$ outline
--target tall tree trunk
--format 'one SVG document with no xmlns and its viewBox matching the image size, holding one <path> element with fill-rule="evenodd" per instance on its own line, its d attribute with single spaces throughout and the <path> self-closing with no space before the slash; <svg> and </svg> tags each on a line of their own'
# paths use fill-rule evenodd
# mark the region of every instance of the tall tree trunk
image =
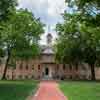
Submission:
<svg viewBox="0 0 100 100">
<path fill-rule="evenodd" d="M 14 78 L 14 74 L 13 76 L 14 73 L 12 69 L 12 81 Z"/>
<path fill-rule="evenodd" d="M 8 66 L 8 65 L 10 58 L 10 50 L 8 50 L 8 57 L 7 57 L 5 65 L 3 74 L 2 79 L 3 80 L 7 79 L 6 78 L 6 74 Z"/>
<path fill-rule="evenodd" d="M 90 64 L 91 70 L 91 80 L 96 80 L 95 73 L 95 69 L 94 64 Z"/>
</svg>

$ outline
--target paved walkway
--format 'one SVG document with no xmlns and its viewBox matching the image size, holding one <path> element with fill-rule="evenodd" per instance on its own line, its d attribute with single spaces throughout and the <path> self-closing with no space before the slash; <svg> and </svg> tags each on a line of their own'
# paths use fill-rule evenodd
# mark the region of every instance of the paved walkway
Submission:
<svg viewBox="0 0 100 100">
<path fill-rule="evenodd" d="M 37 92 L 33 98 L 32 100 L 67 100 L 67 98 L 65 98 L 65 97 L 61 91 L 59 90 L 58 85 L 56 82 L 50 81 L 44 81 L 40 83 L 40 86 Z"/>
</svg>

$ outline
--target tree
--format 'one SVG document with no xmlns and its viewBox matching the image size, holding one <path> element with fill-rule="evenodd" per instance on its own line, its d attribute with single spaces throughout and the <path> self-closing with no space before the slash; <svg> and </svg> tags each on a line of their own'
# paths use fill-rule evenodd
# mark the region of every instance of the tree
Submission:
<svg viewBox="0 0 100 100">
<path fill-rule="evenodd" d="M 61 63 L 66 63 L 64 64 L 69 63 L 71 65 L 75 65 L 73 66 L 78 67 L 79 62 L 81 62 L 82 55 L 81 52 L 81 46 L 80 41 L 81 43 L 81 37 L 79 32 L 79 28 L 78 21 L 74 19 L 77 19 L 77 15 L 67 15 L 67 17 L 65 13 L 64 15 L 64 24 L 57 24 L 57 27 L 56 28 L 59 35 L 59 37 L 57 41 L 56 50 L 57 48 L 56 53 L 56 59 L 59 61 L 61 61 Z"/>
<path fill-rule="evenodd" d="M 8 16 L 11 15 L 13 10 L 15 10 L 15 6 L 17 5 L 17 0 L 0 0 L 0 30 L 2 30 L 2 28 L 1 23 L 4 22 L 8 20 Z M 3 48 L 0 46 L 0 57 L 5 54 L 4 53 L 4 52 Z M 2 40 L 1 37 L 1 33 L 0 35 L 0 45 L 1 45 Z M 2 54 L 2 53 L 3 53 L 3 54 Z"/>
<path fill-rule="evenodd" d="M 11 14 L 12 10 L 14 10 L 16 5 L 17 5 L 17 0 L 0 0 L 0 21 L 5 20 L 6 20 L 8 19 L 8 15 Z"/>
<path fill-rule="evenodd" d="M 24 57 L 22 58 L 26 57 L 30 57 L 34 56 L 33 57 L 37 55 L 39 50 L 38 49 L 39 45 L 38 47 L 38 41 L 40 38 L 40 36 L 43 32 L 43 25 L 40 21 L 40 20 L 35 18 L 32 13 L 27 11 L 28 10 L 21 10 L 23 9 L 13 12 L 13 15 L 9 15 L 9 20 L 5 22 L 7 23 L 2 23 L 2 30 L 0 30 L 2 41 L 2 46 L 6 48 L 7 59 L 6 62 L 4 72 L 2 79 L 5 79 L 6 77 L 6 73 L 10 59 L 12 56 L 15 57 L 20 57 L 18 58 Z"/>
<path fill-rule="evenodd" d="M 100 20 L 99 22 L 100 18 L 100 4 L 99 0 L 73 0 L 75 1 L 71 0 L 69 1 L 67 0 L 65 1 L 70 5 L 68 6 L 72 5 L 71 7 L 75 8 L 73 7 L 75 6 L 77 7 L 77 11 L 76 12 L 80 13 L 81 18 L 80 19 L 81 24 L 83 24 L 82 31 L 80 32 L 85 33 L 86 33 L 85 35 L 86 39 L 84 45 L 85 43 L 84 56 L 84 61 L 88 63 L 90 65 L 92 77 L 90 78 L 93 80 L 95 80 L 95 65 L 96 61 L 100 60 L 98 59 L 99 57 L 97 56 L 100 55 L 100 54 L 97 53 L 99 52 L 100 53 L 97 49 L 98 47 L 99 49 L 100 44 L 99 46 L 100 37 L 99 32 L 100 34 Z"/>
<path fill-rule="evenodd" d="M 74 12 L 75 13 L 79 13 L 81 18 L 82 23 L 83 22 L 86 22 L 89 26 L 98 27 L 99 26 L 100 28 L 100 22 L 97 20 L 100 20 L 100 1 L 98 0 L 66 0 L 66 3 L 68 3 L 69 8 L 72 8 Z"/>
<path fill-rule="evenodd" d="M 66 62 L 66 58 L 70 60 L 70 57 L 72 57 L 74 59 L 79 58 L 79 59 L 76 61 L 81 60 L 84 62 L 88 63 L 90 65 L 91 71 L 91 79 L 94 80 L 95 80 L 95 72 L 94 67 L 95 69 L 95 63 L 99 60 L 100 50 L 100 37 L 99 32 L 100 34 L 100 24 L 98 20 L 100 19 L 100 4 L 99 0 L 66 0 L 70 9 L 71 9 L 71 12 L 67 11 L 65 11 L 64 16 L 64 23 L 62 24 L 57 24 L 57 29 L 56 27 L 58 34 L 59 32 L 59 37 L 61 37 L 57 40 L 61 41 L 60 44 L 58 43 L 57 49 L 62 48 L 63 48 L 61 52 L 63 53 L 57 56 L 61 59 L 62 60 Z M 68 41 L 64 42 L 65 39 L 68 39 Z M 80 55 L 80 53 L 82 56 L 80 60 Z M 65 59 L 62 58 L 65 56 Z M 63 45 L 64 44 L 64 46 L 65 47 L 62 47 Z M 60 39 L 62 38 L 63 36 L 63 39 Z M 63 51 L 66 50 L 66 52 Z M 60 57 L 58 56 L 62 56 L 62 57 Z M 66 43 L 65 45 L 64 43 Z M 77 35 L 79 36 L 76 36 Z M 74 39 L 75 38 L 77 39 Z M 71 43 L 73 44 L 70 44 Z M 62 46 L 59 46 L 60 45 Z M 67 46 L 68 45 L 70 46 Z"/>
<path fill-rule="evenodd" d="M 91 79 L 93 80 L 97 79 L 95 77 L 95 69 L 96 61 L 97 63 L 100 59 L 99 57 L 100 55 L 100 48 L 99 50 L 100 46 L 100 33 L 99 35 L 100 29 L 97 29 L 93 27 L 88 27 L 83 25 L 81 28 L 82 30 L 84 40 L 83 45 L 83 50 L 82 51 L 84 56 L 83 57 L 83 61 L 89 64 L 89 65 L 91 69 Z"/>
</svg>

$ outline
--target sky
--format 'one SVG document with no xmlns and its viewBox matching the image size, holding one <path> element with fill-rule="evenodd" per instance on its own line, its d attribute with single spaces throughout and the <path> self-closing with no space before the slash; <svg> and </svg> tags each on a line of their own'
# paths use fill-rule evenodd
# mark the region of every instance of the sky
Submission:
<svg viewBox="0 0 100 100">
<path fill-rule="evenodd" d="M 59 22 L 63 22 L 63 19 L 61 15 L 64 11 L 65 9 L 65 0 L 18 0 L 19 4 L 18 8 L 26 8 L 30 11 L 38 18 L 40 18 L 43 23 L 46 24 L 45 30 L 45 34 L 41 36 L 41 43 L 44 44 L 46 43 L 46 38 L 45 38 L 48 32 L 49 32 L 53 35 L 54 39 L 57 35 L 55 31 L 55 25 Z"/>
</svg>

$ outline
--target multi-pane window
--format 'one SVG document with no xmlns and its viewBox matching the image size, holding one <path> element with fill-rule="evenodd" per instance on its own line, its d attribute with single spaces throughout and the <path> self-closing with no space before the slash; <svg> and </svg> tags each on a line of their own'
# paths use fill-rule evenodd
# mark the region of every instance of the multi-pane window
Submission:
<svg viewBox="0 0 100 100">
<path fill-rule="evenodd" d="M 28 76 L 26 74 L 25 79 L 28 79 Z"/>
<path fill-rule="evenodd" d="M 66 69 L 66 65 L 64 63 L 63 68 L 64 71 Z"/>
<path fill-rule="evenodd" d="M 7 75 L 8 80 L 9 79 L 9 75 Z"/>
<path fill-rule="evenodd" d="M 34 70 L 34 65 L 32 65 L 32 70 Z"/>
<path fill-rule="evenodd" d="M 81 66 L 82 70 L 86 71 L 87 67 L 86 69 L 86 66 L 82 65 L 82 68 Z"/>
<path fill-rule="evenodd" d="M 72 70 L 72 65 L 69 65 L 69 69 Z"/>
<path fill-rule="evenodd" d="M 19 75 L 19 79 L 22 79 L 22 75 Z"/>
<path fill-rule="evenodd" d="M 31 77 L 33 80 L 34 76 L 34 75 L 32 75 Z"/>
<path fill-rule="evenodd" d="M 78 71 L 78 66 L 75 67 L 76 71 Z"/>
<path fill-rule="evenodd" d="M 26 64 L 26 70 L 28 70 L 28 64 Z"/>
<path fill-rule="evenodd" d="M 23 67 L 23 63 L 21 61 L 20 66 L 20 71 Z"/>
<path fill-rule="evenodd" d="M 57 70 L 59 70 L 59 64 L 57 64 Z"/>
<path fill-rule="evenodd" d="M 40 65 L 38 65 L 38 70 L 40 70 Z"/>
</svg>

